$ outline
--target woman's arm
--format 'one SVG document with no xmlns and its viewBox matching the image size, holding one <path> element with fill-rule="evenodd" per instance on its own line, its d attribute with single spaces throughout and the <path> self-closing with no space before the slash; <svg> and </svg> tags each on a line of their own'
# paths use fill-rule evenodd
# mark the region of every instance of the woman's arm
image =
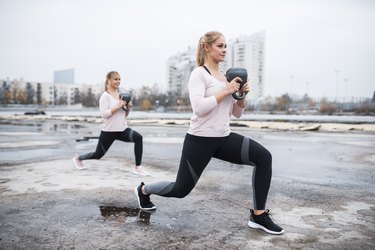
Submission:
<svg viewBox="0 0 375 250">
<path fill-rule="evenodd" d="M 237 100 L 233 106 L 232 114 L 236 117 L 239 118 L 241 117 L 245 108 L 246 104 L 245 98 L 241 100 Z M 241 90 L 241 92 L 246 93 L 246 95 L 249 91 L 249 87 L 247 82 L 246 84 L 244 84 Z"/>
<path fill-rule="evenodd" d="M 218 104 L 224 100 L 228 96 L 237 91 L 240 85 L 237 81 L 241 79 L 238 77 L 234 78 L 230 83 L 227 88 L 219 92 L 213 96 L 205 97 L 206 86 L 204 77 L 202 73 L 196 70 L 194 70 L 191 75 L 188 84 L 190 101 L 193 109 L 194 113 L 198 115 L 198 116 L 203 115 L 211 111 Z"/>
<path fill-rule="evenodd" d="M 103 118 L 107 118 L 110 117 L 116 112 L 124 105 L 124 101 L 120 100 L 119 101 L 116 106 L 115 106 L 111 108 L 110 105 L 110 96 L 106 94 L 102 94 L 99 101 L 99 106 L 100 112 Z"/>
<path fill-rule="evenodd" d="M 132 107 L 132 103 L 130 100 L 129 103 L 126 103 L 125 101 L 125 105 L 126 105 L 128 110 L 125 111 L 125 116 L 127 117 L 129 114 L 130 110 Z"/>
<path fill-rule="evenodd" d="M 205 82 L 203 75 L 203 74 L 198 71 L 194 70 L 191 75 L 189 81 L 188 85 L 190 102 L 194 113 L 199 116 L 203 115 L 209 112 L 217 105 L 217 101 L 215 97 L 216 96 L 213 96 L 205 97 L 205 93 L 206 89 Z"/>
</svg>

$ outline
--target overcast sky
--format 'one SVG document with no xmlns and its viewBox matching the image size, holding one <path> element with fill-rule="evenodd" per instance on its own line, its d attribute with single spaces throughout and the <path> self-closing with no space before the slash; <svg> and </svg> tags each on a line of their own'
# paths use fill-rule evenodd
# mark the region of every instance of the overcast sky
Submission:
<svg viewBox="0 0 375 250">
<path fill-rule="evenodd" d="M 199 0 L 4 0 L 0 0 L 0 78 L 22 79 L 30 81 L 53 81 L 53 71 L 74 68 L 76 83 L 86 83 L 99 84 L 103 83 L 106 73 L 111 70 L 117 70 L 121 73 L 123 87 L 151 86 L 155 83 L 165 87 L 166 77 L 166 62 L 168 58 L 191 47 L 196 47 L 199 38 L 207 31 L 216 30 L 222 32 L 227 40 L 243 35 L 247 35 L 266 30 L 265 95 L 274 96 L 289 92 L 302 95 L 307 92 L 312 97 L 341 97 L 346 96 L 371 97 L 375 89 L 375 0 Z"/>
</svg>

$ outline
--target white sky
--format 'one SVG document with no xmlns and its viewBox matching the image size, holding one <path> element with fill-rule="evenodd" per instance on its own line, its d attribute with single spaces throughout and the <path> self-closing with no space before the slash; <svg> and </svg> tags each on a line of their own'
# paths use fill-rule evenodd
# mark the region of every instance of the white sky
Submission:
<svg viewBox="0 0 375 250">
<path fill-rule="evenodd" d="M 122 87 L 137 87 L 143 85 L 151 86 L 155 83 L 165 87 L 166 77 L 166 62 L 169 57 L 185 50 L 190 46 L 195 47 L 200 37 L 207 31 L 216 30 L 222 32 L 228 40 L 236 37 L 266 30 L 265 94 L 273 96 L 289 92 L 301 95 L 306 92 L 312 97 L 336 97 L 336 90 L 339 98 L 344 96 L 371 97 L 375 88 L 375 0 L 193 0 L 0 0 L 0 80 L 5 78 L 16 79 L 23 78 L 30 81 L 53 81 L 53 71 L 74 68 L 76 83 L 86 83 L 99 84 L 103 83 L 106 73 L 111 70 L 119 71 L 122 78 Z M 336 89 L 336 75 L 339 79 Z"/>
</svg>

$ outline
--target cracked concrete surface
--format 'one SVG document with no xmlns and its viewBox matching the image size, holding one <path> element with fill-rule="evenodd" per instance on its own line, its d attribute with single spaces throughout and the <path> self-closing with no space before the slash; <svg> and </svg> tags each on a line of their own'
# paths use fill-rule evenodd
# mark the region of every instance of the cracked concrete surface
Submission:
<svg viewBox="0 0 375 250">
<path fill-rule="evenodd" d="M 261 231 L 248 228 L 247 223 L 252 202 L 251 176 L 253 167 L 232 164 L 212 159 L 193 192 L 184 199 L 166 198 L 151 195 L 152 200 L 158 209 L 152 212 L 142 212 L 137 207 L 134 188 L 141 180 L 147 183 L 162 180 L 174 180 L 177 169 L 186 125 L 160 126 L 131 125 L 144 136 L 144 155 L 143 164 L 152 175 L 148 177 L 140 177 L 132 174 L 134 159 L 132 144 L 116 142 L 103 159 L 84 162 L 87 170 L 75 170 L 71 159 L 75 153 L 91 151 L 96 147 L 96 141 L 74 142 L 77 137 L 95 135 L 99 129 L 97 125 L 73 122 L 18 122 L 18 128 L 11 124 L 0 124 L 0 139 L 3 145 L 12 142 L 23 146 L 19 147 L 0 147 L 0 249 L 375 249 L 375 184 L 374 177 L 375 155 L 375 134 L 358 132 L 337 132 L 333 133 L 260 130 L 239 127 L 232 130 L 253 138 L 265 145 L 273 154 L 273 178 L 267 204 L 273 219 L 285 229 L 286 233 L 280 236 L 269 235 Z"/>
</svg>

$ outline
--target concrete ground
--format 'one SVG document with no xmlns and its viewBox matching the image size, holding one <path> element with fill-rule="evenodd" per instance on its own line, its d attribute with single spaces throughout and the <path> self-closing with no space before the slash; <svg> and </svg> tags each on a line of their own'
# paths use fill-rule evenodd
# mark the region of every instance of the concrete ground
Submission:
<svg viewBox="0 0 375 250">
<path fill-rule="evenodd" d="M 359 132 L 314 132 L 280 131 L 234 127 L 234 131 L 252 137 L 267 147 L 273 154 L 273 177 L 267 205 L 271 212 L 273 220 L 283 227 L 287 233 L 280 236 L 270 235 L 262 231 L 248 228 L 249 210 L 252 206 L 251 167 L 226 163 L 215 159 L 211 161 L 192 193 L 184 199 L 167 198 L 151 196 L 158 209 L 151 213 L 138 210 L 133 188 L 142 181 L 149 183 L 161 180 L 174 180 L 181 152 L 183 138 L 187 129 L 184 125 L 157 126 L 132 124 L 133 128 L 142 134 L 144 139 L 144 154 L 143 165 L 152 175 L 148 177 L 140 177 L 133 174 L 132 169 L 134 163 L 133 144 L 116 142 L 103 159 L 84 162 L 87 170 L 75 170 L 71 158 L 75 154 L 94 150 L 97 141 L 76 142 L 77 137 L 98 135 L 99 125 L 74 122 L 48 121 L 44 122 L 18 121 L 0 121 L 0 249 L 375 249 L 375 183 L 374 179 L 375 153 L 375 134 Z"/>
</svg>

